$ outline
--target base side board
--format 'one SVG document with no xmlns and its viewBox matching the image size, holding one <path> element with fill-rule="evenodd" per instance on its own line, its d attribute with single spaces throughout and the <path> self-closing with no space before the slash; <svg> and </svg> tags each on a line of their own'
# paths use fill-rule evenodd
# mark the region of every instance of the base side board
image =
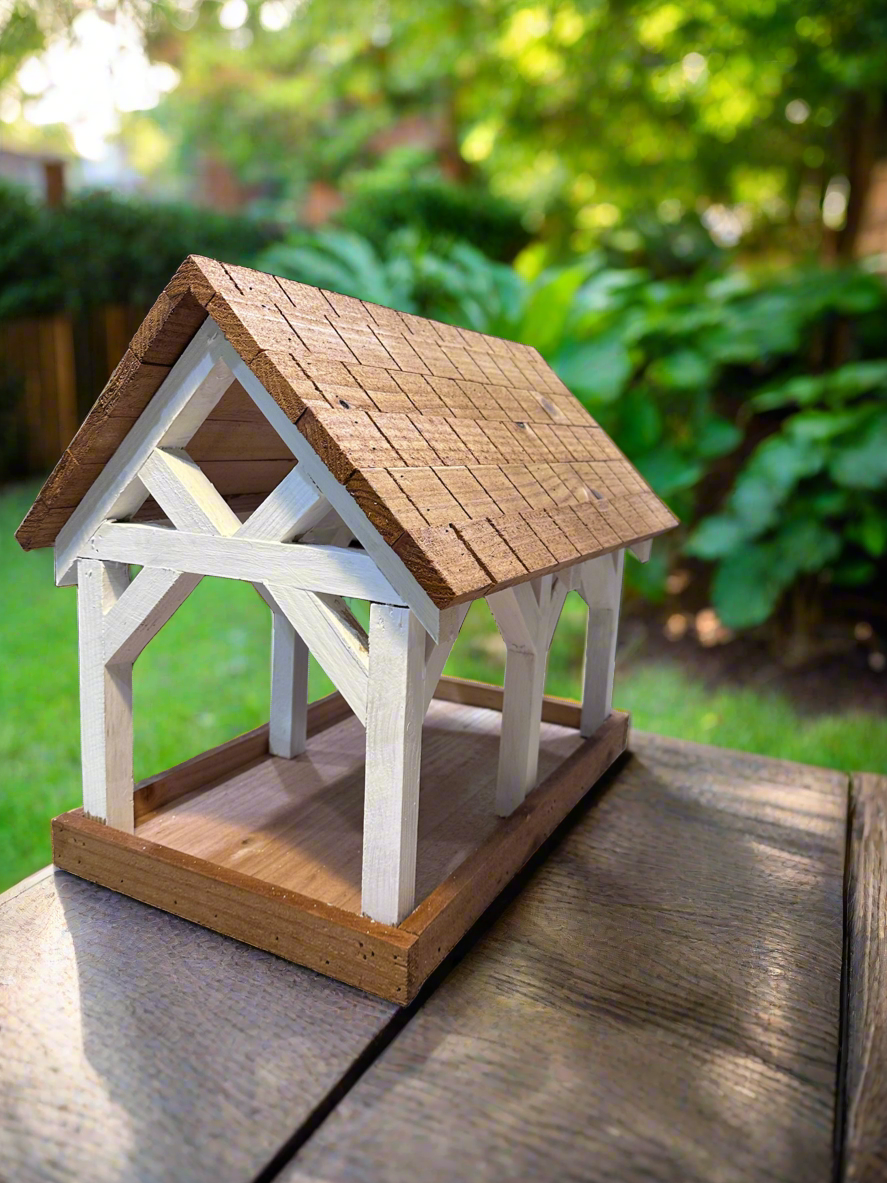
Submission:
<svg viewBox="0 0 887 1183">
<path fill-rule="evenodd" d="M 615 711 L 593 737 L 562 762 L 509 817 L 397 927 L 382 925 L 348 911 L 203 859 L 104 825 L 75 810 L 53 819 L 53 862 L 62 869 L 399 1004 L 410 1002 L 423 983 L 545 840 L 627 746 L 629 716 Z M 210 753 L 166 774 L 161 798 L 166 801 L 200 789 L 200 762 L 204 761 L 206 793 L 224 777 L 225 764 L 234 769 L 259 756 L 263 737 L 253 733 Z M 441 697 L 458 696 L 457 701 L 494 709 L 501 708 L 501 688 L 447 679 Z M 545 712 L 555 711 L 559 722 L 578 721 L 578 705 L 550 699 Z M 321 728 L 344 715 L 333 697 L 323 701 Z M 149 809 L 158 807 L 157 799 L 143 802 Z"/>
</svg>

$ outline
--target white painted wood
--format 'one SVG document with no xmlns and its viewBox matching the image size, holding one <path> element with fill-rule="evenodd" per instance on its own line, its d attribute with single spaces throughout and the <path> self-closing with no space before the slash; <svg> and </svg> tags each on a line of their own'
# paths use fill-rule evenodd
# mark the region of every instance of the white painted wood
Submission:
<svg viewBox="0 0 887 1183">
<path fill-rule="evenodd" d="M 139 471 L 139 478 L 175 526 L 181 530 L 199 534 L 230 536 L 242 530 L 240 520 L 199 467 L 183 449 L 154 448 Z"/>
<path fill-rule="evenodd" d="M 106 664 L 134 662 L 149 642 L 185 601 L 201 580 L 203 576 L 154 567 L 144 567 L 105 616 L 103 624 L 103 656 Z"/>
<path fill-rule="evenodd" d="M 645 563 L 649 560 L 651 554 L 653 539 L 648 539 L 632 545 L 628 548 L 640 562 Z"/>
<path fill-rule="evenodd" d="M 497 780 L 496 809 L 498 816 L 507 817 L 522 804 L 526 796 L 535 786 L 537 778 L 542 703 L 547 662 L 547 651 L 537 653 L 507 647 Z"/>
<path fill-rule="evenodd" d="M 444 669 L 444 668 L 471 604 L 462 604 L 441 610 L 441 637 L 437 644 L 425 633 L 424 708 L 426 713 Z"/>
<path fill-rule="evenodd" d="M 588 607 L 588 611 L 580 731 L 583 736 L 591 736 L 611 713 L 615 660 L 624 558 L 624 549 L 610 553 L 584 563 L 580 592 Z"/>
<path fill-rule="evenodd" d="M 129 581 L 129 569 L 123 565 L 84 560 L 77 563 L 81 733 L 81 754 L 83 785 L 83 808 L 87 815 L 129 833 L 133 833 L 133 788 L 132 663 L 106 664 L 103 651 L 104 615 L 119 601 Z"/>
<path fill-rule="evenodd" d="M 330 508 L 320 521 L 301 537 L 301 542 L 316 544 L 346 546 L 351 542 L 353 535 L 348 527 L 344 524 L 336 511 Z"/>
<path fill-rule="evenodd" d="M 271 686 L 269 749 L 272 755 L 291 758 L 306 750 L 308 694 L 309 650 L 284 613 L 278 609 L 272 613 Z"/>
<path fill-rule="evenodd" d="M 223 537 L 198 534 L 151 524 L 109 522 L 99 527 L 83 547 L 83 557 L 118 561 L 265 584 L 282 583 L 298 588 L 374 601 L 403 604 L 401 599 L 366 553 L 357 549 L 259 541 L 240 537 Z"/>
<path fill-rule="evenodd" d="M 499 816 L 508 816 L 518 807 L 536 784 L 542 707 L 548 650 L 570 585 L 558 575 L 541 577 L 487 596 L 487 600 L 506 645 L 506 662 L 497 782 L 496 808 Z"/>
<path fill-rule="evenodd" d="M 570 589 L 569 585 L 558 577 L 552 589 L 546 608 L 545 617 L 540 623 L 540 647 L 547 652 L 550 650 L 552 639 L 561 615 L 565 601 Z"/>
<path fill-rule="evenodd" d="M 290 542 L 293 538 L 303 535 L 317 525 L 329 511 L 328 503 L 316 486 L 301 470 L 301 466 L 297 465 L 247 519 L 236 533 L 238 537 L 277 542 Z"/>
<path fill-rule="evenodd" d="M 267 584 L 267 589 L 280 610 L 307 644 L 311 652 L 363 724 L 366 720 L 369 653 L 367 634 L 340 597 L 329 595 L 317 595 L 285 584 Z"/>
<path fill-rule="evenodd" d="M 439 610 L 393 550 L 382 538 L 345 487 L 336 480 L 299 430 L 271 396 L 229 343 L 222 341 L 219 351 L 236 378 L 247 391 L 312 481 L 324 495 L 396 591 L 401 601 L 411 606 L 428 633 L 437 641 L 440 627 Z"/>
<path fill-rule="evenodd" d="M 155 446 L 184 447 L 233 381 L 229 365 L 220 357 L 221 331 L 209 317 L 171 370 L 158 390 L 58 535 L 55 545 L 56 582 L 60 585 L 71 582 L 72 569 L 86 541 L 104 519 L 128 517 L 138 509 L 146 495 L 144 487 L 137 478 L 138 470 Z"/>
<path fill-rule="evenodd" d="M 366 720 L 366 763 L 362 879 L 362 912 L 371 919 L 396 926 L 414 909 L 415 897 L 416 857 L 422 724 L 423 716 L 424 640 L 421 624 L 411 609 L 375 604 L 371 605 L 369 689 Z"/>
</svg>

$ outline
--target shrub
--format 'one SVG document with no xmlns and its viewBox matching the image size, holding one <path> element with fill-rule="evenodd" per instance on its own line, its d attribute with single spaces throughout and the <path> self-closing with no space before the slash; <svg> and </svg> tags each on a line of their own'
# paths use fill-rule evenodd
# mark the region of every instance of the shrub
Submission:
<svg viewBox="0 0 887 1183">
<path fill-rule="evenodd" d="M 89 307 L 110 303 L 151 304 L 187 253 L 201 253 L 240 263 L 249 263 L 275 236 L 275 232 L 248 219 L 215 213 L 182 204 L 155 204 L 102 192 L 92 192 L 75 196 L 56 210 L 37 205 L 16 186 L 0 183 L 0 320 L 61 311 L 79 312 Z"/>
<path fill-rule="evenodd" d="M 887 343 L 883 335 L 887 296 L 882 280 L 857 270 L 812 269 L 776 277 L 754 277 L 743 270 L 705 271 L 684 279 L 654 280 L 645 269 L 613 269 L 595 254 L 526 282 L 510 268 L 490 261 L 468 244 L 455 244 L 440 255 L 425 251 L 416 236 L 395 236 L 384 255 L 353 235 L 328 232 L 271 250 L 261 264 L 292 277 L 535 345 L 683 521 L 686 552 L 713 564 L 712 596 L 720 617 L 733 628 L 751 627 L 772 618 L 787 590 L 802 583 L 852 585 L 876 582 L 887 554 Z M 649 597 L 662 596 L 672 540 L 646 569 L 632 568 L 636 585 Z"/>
<path fill-rule="evenodd" d="M 483 251 L 489 259 L 511 261 L 529 241 L 530 236 L 522 223 L 520 210 L 504 199 L 476 186 L 458 185 L 436 177 L 375 177 L 370 175 L 356 190 L 349 203 L 335 220 L 342 228 L 364 238 L 378 250 L 384 250 L 392 233 L 405 229 L 413 230 L 432 247 L 439 247 L 441 243 L 464 241 Z"/>
</svg>

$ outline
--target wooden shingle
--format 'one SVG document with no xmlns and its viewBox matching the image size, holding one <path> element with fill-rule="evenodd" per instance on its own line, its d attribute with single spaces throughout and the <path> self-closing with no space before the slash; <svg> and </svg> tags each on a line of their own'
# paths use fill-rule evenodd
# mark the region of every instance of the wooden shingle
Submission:
<svg viewBox="0 0 887 1183">
<path fill-rule="evenodd" d="M 184 262 L 146 316 L 126 353 L 16 534 L 25 549 L 50 545 L 145 409 L 207 316 L 213 318 L 231 345 L 431 597 L 441 607 L 665 532 L 677 520 L 534 348 L 210 259 L 192 255 Z M 293 460 L 240 386 L 223 397 L 193 440 L 198 463 L 224 496 L 259 497 L 291 470 Z"/>
</svg>

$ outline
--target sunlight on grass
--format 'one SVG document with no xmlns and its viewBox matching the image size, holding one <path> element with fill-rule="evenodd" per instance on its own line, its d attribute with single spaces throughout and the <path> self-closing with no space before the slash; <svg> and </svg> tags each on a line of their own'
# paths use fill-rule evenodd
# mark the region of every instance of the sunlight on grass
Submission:
<svg viewBox="0 0 887 1183">
<path fill-rule="evenodd" d="M 76 591 L 53 586 L 51 551 L 22 554 L 12 535 L 37 490 L 32 484 L 0 494 L 0 744 L 0 891 L 49 861 L 49 818 L 79 803 L 79 760 L 76 612 Z M 267 610 L 249 585 L 205 579 L 137 662 L 134 680 L 136 778 L 146 777 L 266 721 L 268 712 L 270 623 Z M 670 666 L 632 666 L 617 675 L 616 705 L 632 711 L 636 726 L 664 734 L 845 769 L 858 768 L 887 773 L 887 720 L 877 716 L 842 715 L 802 718 L 785 698 L 732 689 L 709 690 Z M 505 652 L 485 604 L 473 605 L 447 673 L 501 683 Z M 548 693 L 571 697 L 578 695 L 585 612 L 577 597 L 570 595 L 556 635 L 547 682 Z M 324 674 L 312 663 L 310 686 L 313 698 L 333 689 Z"/>
</svg>

